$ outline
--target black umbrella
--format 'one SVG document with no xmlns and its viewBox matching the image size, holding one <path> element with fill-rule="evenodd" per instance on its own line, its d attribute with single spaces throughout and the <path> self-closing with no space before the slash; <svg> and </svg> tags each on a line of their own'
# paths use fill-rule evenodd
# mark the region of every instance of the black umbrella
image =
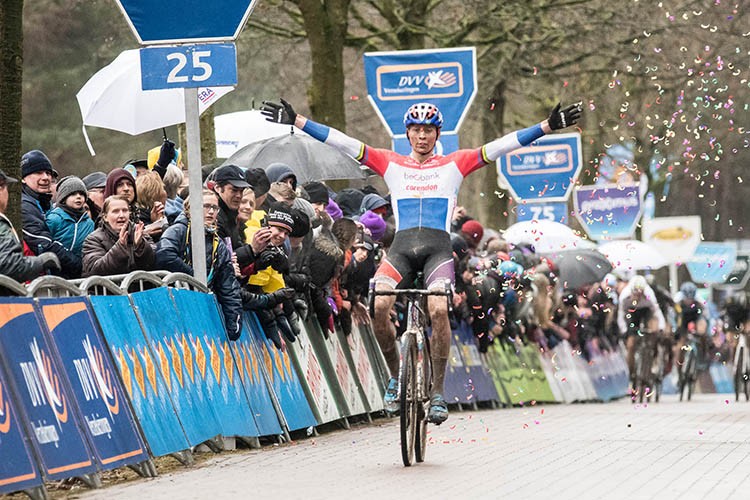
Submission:
<svg viewBox="0 0 750 500">
<path fill-rule="evenodd" d="M 560 283 L 566 288 L 578 289 L 584 286 L 589 285 L 602 280 L 606 274 L 612 270 L 612 265 L 606 257 L 596 250 L 590 249 L 577 249 L 558 252 L 546 255 L 558 267 L 558 275 Z"/>
<path fill-rule="evenodd" d="M 366 177 L 365 171 L 356 160 L 342 152 L 311 137 L 297 134 L 290 134 L 268 139 L 249 144 L 236 152 L 223 163 L 232 164 L 244 168 L 265 168 L 274 163 L 282 163 L 288 165 L 295 174 L 300 184 L 311 181 L 342 179 L 362 179 Z"/>
</svg>

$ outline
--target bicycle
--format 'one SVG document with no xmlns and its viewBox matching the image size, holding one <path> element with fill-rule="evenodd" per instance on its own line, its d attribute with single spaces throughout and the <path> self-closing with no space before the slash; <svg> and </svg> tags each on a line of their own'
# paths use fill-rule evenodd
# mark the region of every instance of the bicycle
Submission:
<svg viewBox="0 0 750 500">
<path fill-rule="evenodd" d="M 653 344 L 653 336 L 650 332 L 641 330 L 638 335 L 634 358 L 634 367 L 633 388 L 638 397 L 640 403 L 643 403 L 644 398 L 648 401 L 654 393 L 654 385 L 655 379 L 653 370 L 655 346 Z M 635 402 L 635 396 L 631 400 Z"/>
<path fill-rule="evenodd" d="M 370 284 L 370 313 L 374 318 L 374 297 L 379 295 L 403 297 L 407 300 L 406 311 L 407 326 L 401 337 L 399 379 L 400 440 L 402 460 L 405 466 L 410 466 L 415 462 L 422 463 L 425 458 L 427 442 L 427 414 L 429 409 L 432 380 L 432 362 L 430 353 L 429 338 L 426 333 L 427 296 L 445 296 L 450 307 L 451 288 L 449 284 L 444 291 L 432 291 L 423 289 L 423 274 L 418 273 L 414 289 L 375 290 L 373 280 Z"/>
<path fill-rule="evenodd" d="M 690 401 L 694 390 L 697 379 L 698 371 L 699 355 L 701 351 L 699 344 L 699 340 L 696 334 L 691 331 L 687 331 L 687 343 L 681 348 L 685 352 L 685 356 L 678 373 L 678 389 L 680 397 L 680 401 L 682 401 L 687 393 L 687 400 Z"/>
<path fill-rule="evenodd" d="M 671 347 L 667 344 L 663 338 L 657 339 L 656 352 L 652 366 L 653 387 L 652 390 L 655 402 L 659 402 L 662 391 L 666 368 L 669 362 Z"/>
<path fill-rule="evenodd" d="M 738 332 L 738 342 L 735 349 L 733 365 L 734 370 L 734 384 L 736 401 L 739 401 L 740 394 L 745 393 L 746 401 L 750 400 L 750 355 L 748 355 L 748 349 L 747 334 L 743 332 Z"/>
</svg>

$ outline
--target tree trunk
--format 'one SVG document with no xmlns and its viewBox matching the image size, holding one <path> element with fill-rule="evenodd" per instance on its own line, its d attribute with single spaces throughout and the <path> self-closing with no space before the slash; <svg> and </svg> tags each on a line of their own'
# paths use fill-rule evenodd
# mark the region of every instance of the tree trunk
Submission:
<svg viewBox="0 0 750 500">
<path fill-rule="evenodd" d="M 496 164 L 493 162 L 469 176 L 464 183 L 460 202 L 466 207 L 468 213 L 487 227 L 496 228 L 505 228 L 508 224 L 508 214 L 512 200 L 509 192 L 504 192 L 498 187 L 497 169 Z M 473 105 L 481 107 L 473 114 L 481 116 L 484 142 L 486 143 L 504 135 L 504 127 L 503 120 L 505 105 L 505 82 L 501 81 L 494 86 L 490 95 L 487 99 Z M 495 192 L 504 193 L 502 197 Z"/>
<path fill-rule="evenodd" d="M 344 99 L 343 49 L 348 27 L 348 18 L 349 0 L 299 0 L 297 3 L 302 14 L 311 52 L 312 66 L 311 82 L 308 88 L 308 101 L 313 119 L 344 131 L 346 126 Z"/>
<path fill-rule="evenodd" d="M 0 5 L 0 167 L 7 175 L 20 179 L 20 167 L 22 128 L 22 89 L 23 67 L 23 0 L 1 0 Z M 19 232 L 21 228 L 20 193 L 20 183 L 9 185 L 9 198 L 6 214 Z"/>
</svg>

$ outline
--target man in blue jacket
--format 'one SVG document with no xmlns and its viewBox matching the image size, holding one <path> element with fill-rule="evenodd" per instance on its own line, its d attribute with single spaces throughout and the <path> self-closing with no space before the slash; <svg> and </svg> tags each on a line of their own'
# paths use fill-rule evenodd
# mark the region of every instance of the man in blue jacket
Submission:
<svg viewBox="0 0 750 500">
<path fill-rule="evenodd" d="M 22 196 L 21 201 L 23 234 L 23 238 L 31 252 L 36 255 L 40 255 L 46 252 L 52 252 L 58 257 L 64 271 L 63 276 L 67 278 L 79 278 L 81 274 L 81 261 L 61 244 L 53 240 L 44 217 L 51 210 L 52 188 L 52 182 L 57 173 L 52 167 L 51 163 L 45 154 L 38 150 L 32 150 L 23 155 L 21 163 L 22 179 Z"/>
</svg>

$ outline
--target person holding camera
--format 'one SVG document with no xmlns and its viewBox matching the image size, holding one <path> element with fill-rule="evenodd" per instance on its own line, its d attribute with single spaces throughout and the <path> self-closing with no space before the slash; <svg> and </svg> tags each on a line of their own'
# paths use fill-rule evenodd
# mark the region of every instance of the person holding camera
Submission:
<svg viewBox="0 0 750 500">
<path fill-rule="evenodd" d="M 126 274 L 136 270 L 152 270 L 155 262 L 155 252 L 151 238 L 144 231 L 144 222 L 131 223 L 130 199 L 120 195 L 112 195 L 105 200 L 102 210 L 100 226 L 85 239 L 83 246 L 83 278 L 95 275 L 111 275 Z"/>
</svg>

